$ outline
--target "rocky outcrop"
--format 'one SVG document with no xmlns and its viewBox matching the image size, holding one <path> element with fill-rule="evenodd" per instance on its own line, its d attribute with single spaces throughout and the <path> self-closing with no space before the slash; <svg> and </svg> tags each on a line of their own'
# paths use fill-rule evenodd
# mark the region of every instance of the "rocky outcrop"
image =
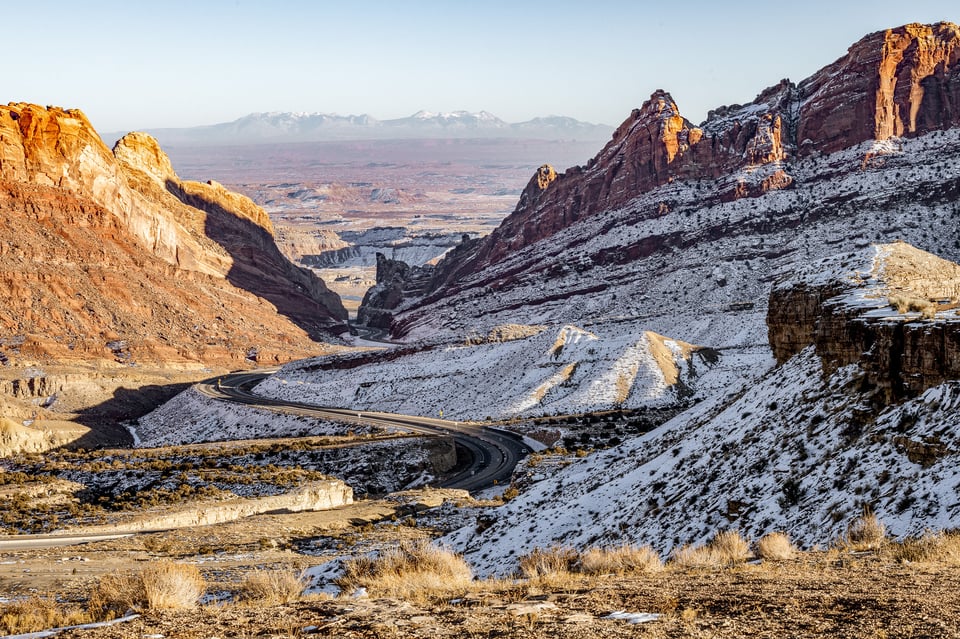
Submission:
<svg viewBox="0 0 960 639">
<path fill-rule="evenodd" d="M 358 310 L 357 321 L 361 325 L 381 329 L 389 329 L 392 321 L 392 311 L 397 308 L 404 299 L 423 295 L 433 273 L 433 267 L 429 265 L 418 267 L 409 265 L 402 261 L 388 259 L 383 253 L 377 253 L 376 284 L 367 291 Z"/>
<path fill-rule="evenodd" d="M 777 361 L 782 364 L 808 346 L 814 346 L 827 374 L 855 362 L 867 373 L 869 385 L 878 391 L 877 398 L 886 403 L 915 397 L 927 389 L 949 380 L 960 379 L 960 319 L 955 310 L 960 300 L 960 265 L 943 260 L 903 243 L 874 246 L 861 253 L 816 264 L 798 278 L 781 283 L 771 292 L 767 318 L 770 344 Z M 857 266 L 845 270 L 840 264 Z"/>
<path fill-rule="evenodd" d="M 659 89 L 615 131 L 610 142 L 584 166 L 574 167 L 546 182 L 538 170 L 512 213 L 489 237 L 467 243 L 450 252 L 438 266 L 423 304 L 434 302 L 470 276 L 504 260 L 521 249 L 552 236 L 578 222 L 628 205 L 641 195 L 673 183 L 713 180 L 713 188 L 703 193 L 703 204 L 753 197 L 796 186 L 793 168 L 797 160 L 815 153 L 831 153 L 870 140 L 885 141 L 894 136 L 911 136 L 960 125 L 960 32 L 955 24 L 943 23 L 932 25 L 909 25 L 869 35 L 851 47 L 846 56 L 798 84 L 786 80 L 762 92 L 752 103 L 717 108 L 698 126 L 684 118 L 670 94 Z M 638 219 L 653 219 L 671 211 L 675 204 L 666 193 L 661 200 L 643 202 Z"/>
<path fill-rule="evenodd" d="M 19 103 L 0 108 L 0 283 L 8 293 L 0 310 L 0 345 L 8 362 L 15 365 L 40 359 L 109 359 L 120 363 L 193 361 L 237 366 L 253 352 L 263 361 L 276 361 L 318 352 L 317 340 L 327 340 L 344 329 L 345 309 L 319 279 L 283 258 L 273 241 L 269 218 L 249 200 L 218 185 L 182 182 L 155 140 L 143 134 L 128 134 L 110 152 L 81 112 Z"/>
<path fill-rule="evenodd" d="M 941 23 L 933 25 L 912 24 L 868 35 L 850 48 L 847 55 L 800 84 L 799 91 L 803 98 L 797 134 L 802 154 L 815 152 L 830 153 L 870 139 L 883 141 L 896 136 L 908 136 L 956 126 L 960 121 L 960 31 L 956 24 Z"/>
<path fill-rule="evenodd" d="M 312 482 L 289 493 L 267 497 L 239 499 L 190 507 L 160 514 L 145 513 L 133 521 L 119 522 L 111 525 L 87 527 L 82 529 L 86 534 L 117 533 L 167 530 L 210 525 L 228 522 L 255 515 L 278 511 L 296 512 L 328 510 L 353 503 L 353 490 L 341 481 L 334 479 Z"/>
</svg>

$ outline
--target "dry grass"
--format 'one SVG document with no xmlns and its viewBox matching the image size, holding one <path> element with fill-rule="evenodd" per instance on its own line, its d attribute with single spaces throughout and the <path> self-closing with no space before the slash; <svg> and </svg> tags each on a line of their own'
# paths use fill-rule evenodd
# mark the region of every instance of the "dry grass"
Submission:
<svg viewBox="0 0 960 639">
<path fill-rule="evenodd" d="M 239 598 L 245 602 L 271 605 L 291 603 L 300 599 L 306 586 L 305 580 L 301 574 L 285 570 L 257 570 L 246 576 L 239 589 Z"/>
<path fill-rule="evenodd" d="M 151 565 L 145 568 L 140 575 L 142 580 L 148 609 L 185 609 L 195 607 L 205 590 L 205 581 L 196 566 L 163 561 Z"/>
<path fill-rule="evenodd" d="M 796 549 L 793 545 L 788 535 L 782 532 L 771 532 L 762 537 L 757 543 L 756 548 L 756 553 L 758 557 L 766 561 L 780 561 L 793 559 L 796 555 Z"/>
<path fill-rule="evenodd" d="M 893 295 L 888 298 L 889 303 L 901 314 L 909 312 L 920 312 L 922 319 L 933 319 L 936 314 L 936 305 L 929 300 L 914 297 Z"/>
<path fill-rule="evenodd" d="M 731 566 L 743 563 L 750 557 L 749 542 L 744 539 L 737 530 L 718 531 L 709 542 L 703 546 L 686 545 L 676 549 L 671 554 L 669 563 L 680 568 L 717 568 Z"/>
<path fill-rule="evenodd" d="M 733 565 L 746 562 L 750 557 L 750 545 L 748 541 L 744 539 L 738 531 L 731 530 L 717 532 L 713 538 L 708 544 L 708 548 L 718 555 L 719 560 L 722 565 Z"/>
<path fill-rule="evenodd" d="M 886 527 L 877 516 L 867 507 L 862 514 L 850 521 L 845 534 L 839 541 L 839 545 L 851 550 L 859 551 L 880 549 L 886 540 Z"/>
<path fill-rule="evenodd" d="M 570 547 L 555 546 L 548 549 L 536 548 L 528 554 L 521 557 L 519 563 L 521 573 L 525 578 L 531 579 L 560 574 L 568 574 L 572 572 L 579 558 L 579 553 Z"/>
<path fill-rule="evenodd" d="M 0 633 L 5 636 L 15 634 L 31 633 L 54 628 L 59 628 L 87 623 L 95 620 L 90 613 L 70 607 L 65 607 L 54 600 L 37 597 L 33 597 L 26 600 L 0 604 Z"/>
<path fill-rule="evenodd" d="M 947 532 L 928 532 L 918 537 L 907 538 L 900 542 L 895 543 L 892 548 L 892 555 L 894 560 L 906 563 L 915 563 L 960 564 L 960 532 L 954 531 Z"/>
<path fill-rule="evenodd" d="M 165 561 L 160 561 L 150 564 L 137 574 L 127 574 L 119 573 L 106 575 L 99 580 L 90 592 L 89 599 L 90 610 L 101 616 L 123 614 L 131 610 L 152 609 L 187 609 L 196 607 L 205 590 L 205 581 L 196 566 Z"/>
<path fill-rule="evenodd" d="M 649 546 L 638 547 L 629 545 L 622 545 L 614 548 L 591 548 L 580 555 L 579 566 L 580 572 L 593 575 L 602 574 L 623 574 L 656 572 L 662 570 L 663 563 L 659 555 Z"/>
<path fill-rule="evenodd" d="M 468 588 L 472 580 L 472 571 L 463 558 L 447 549 L 436 547 L 426 541 L 402 542 L 396 549 L 386 551 L 378 557 L 361 557 L 345 562 L 343 575 L 334 582 L 345 593 L 350 593 L 361 587 L 366 588 L 370 595 L 402 598 L 420 601 L 437 599 L 450 593 Z"/>
</svg>

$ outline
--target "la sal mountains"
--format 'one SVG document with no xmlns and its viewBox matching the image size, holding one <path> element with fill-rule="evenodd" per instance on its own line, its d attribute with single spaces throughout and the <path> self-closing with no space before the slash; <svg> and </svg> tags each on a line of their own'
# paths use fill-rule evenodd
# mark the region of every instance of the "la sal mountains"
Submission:
<svg viewBox="0 0 960 639">
<path fill-rule="evenodd" d="M 368 115 L 340 115 L 327 113 L 289 112 L 252 113 L 233 121 L 211 125 L 180 128 L 158 128 L 146 130 L 166 146 L 210 146 L 358 140 L 437 139 L 515 139 L 605 141 L 613 130 L 610 126 L 585 122 L 565 116 L 547 116 L 516 123 L 509 123 L 486 111 L 431 112 L 422 110 L 408 117 L 381 120 Z M 105 133 L 104 138 L 109 141 L 120 137 L 121 133 Z"/>
</svg>

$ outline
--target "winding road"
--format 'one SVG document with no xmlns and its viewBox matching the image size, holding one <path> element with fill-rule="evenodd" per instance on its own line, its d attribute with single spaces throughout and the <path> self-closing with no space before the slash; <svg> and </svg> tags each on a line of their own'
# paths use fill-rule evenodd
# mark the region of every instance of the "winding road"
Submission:
<svg viewBox="0 0 960 639">
<path fill-rule="evenodd" d="M 451 436 L 458 448 L 458 459 L 463 453 L 470 463 L 460 465 L 461 469 L 441 483 L 443 487 L 476 491 L 509 481 L 517 462 L 527 453 L 527 447 L 518 435 L 477 425 L 432 418 L 319 406 L 273 399 L 254 394 L 250 389 L 275 371 L 263 371 L 234 373 L 196 385 L 198 391 L 211 398 L 239 403 L 283 413 L 402 429 L 411 432 L 429 435 Z"/>
</svg>

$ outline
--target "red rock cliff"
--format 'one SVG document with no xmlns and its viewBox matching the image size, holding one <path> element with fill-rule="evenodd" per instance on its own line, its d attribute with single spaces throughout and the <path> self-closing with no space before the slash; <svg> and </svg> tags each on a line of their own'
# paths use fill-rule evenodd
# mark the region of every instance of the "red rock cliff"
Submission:
<svg viewBox="0 0 960 639">
<path fill-rule="evenodd" d="M 697 127 L 684 118 L 668 92 L 657 91 L 618 128 L 609 143 L 585 166 L 571 168 L 544 185 L 537 174 L 525 189 L 513 213 L 488 237 L 461 246 L 440 263 L 430 290 L 436 293 L 467 275 L 499 261 L 512 252 L 557 233 L 578 220 L 627 205 L 634 197 L 675 180 L 720 179 L 720 199 L 756 196 L 773 189 L 789 188 L 793 182 L 790 169 L 793 158 L 814 152 L 829 153 L 873 139 L 882 141 L 894 136 L 907 136 L 960 125 L 960 29 L 952 23 L 932 25 L 913 24 L 869 35 L 851 47 L 847 55 L 797 85 L 786 80 L 760 94 L 751 104 L 717 108 Z M 666 200 L 643 215 L 656 216 L 670 205 Z"/>
<path fill-rule="evenodd" d="M 51 357 L 64 359 L 115 358 L 125 361 L 199 361 L 237 364 L 255 351 L 262 360 L 276 361 L 319 351 L 315 341 L 338 331 L 347 315 L 339 301 L 315 276 L 284 259 L 273 241 L 269 218 L 249 200 L 218 185 L 181 182 L 153 138 L 142 134 L 127 135 L 111 153 L 81 112 L 19 103 L 0 108 L 0 279 L 7 294 L 0 310 L 0 347 L 10 359 Z"/>
</svg>

